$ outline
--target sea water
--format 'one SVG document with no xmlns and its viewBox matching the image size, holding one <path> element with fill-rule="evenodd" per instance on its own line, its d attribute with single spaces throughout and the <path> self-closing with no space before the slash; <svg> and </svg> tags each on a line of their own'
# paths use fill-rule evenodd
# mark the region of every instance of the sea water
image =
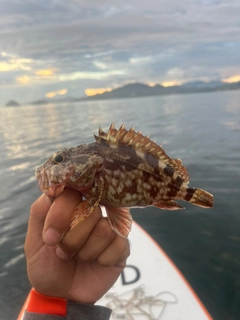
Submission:
<svg viewBox="0 0 240 320">
<path fill-rule="evenodd" d="M 127 129 L 133 126 L 162 146 L 169 156 L 182 159 L 190 174 L 190 186 L 203 188 L 215 195 L 214 208 L 208 210 L 184 203 L 186 210 L 176 211 L 164 211 L 154 208 L 132 210 L 133 217 L 141 226 L 145 228 L 166 252 L 185 276 L 209 311 L 215 319 L 240 319 L 240 210 L 240 91 L 183 95 L 178 95 L 102 101 L 82 102 L 0 108 L 0 115 L 0 288 L 0 319 L 15 319 L 30 288 L 27 277 L 23 247 L 27 226 L 30 205 L 40 194 L 34 172 L 36 167 L 40 165 L 59 148 L 75 146 L 93 141 L 93 133 L 97 134 L 100 125 L 106 130 L 113 121 L 117 128 L 124 122 Z"/>
</svg>

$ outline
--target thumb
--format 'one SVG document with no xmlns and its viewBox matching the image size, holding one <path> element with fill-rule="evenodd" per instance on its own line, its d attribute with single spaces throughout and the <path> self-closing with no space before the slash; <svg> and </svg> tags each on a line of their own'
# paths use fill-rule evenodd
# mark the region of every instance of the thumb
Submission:
<svg viewBox="0 0 240 320">
<path fill-rule="evenodd" d="M 42 233 L 46 217 L 49 210 L 52 204 L 52 203 L 48 197 L 44 194 L 42 194 L 32 205 L 30 211 L 30 215 L 28 224 L 28 228 L 25 243 L 25 252 L 27 256 L 34 254 L 43 244 Z"/>
</svg>

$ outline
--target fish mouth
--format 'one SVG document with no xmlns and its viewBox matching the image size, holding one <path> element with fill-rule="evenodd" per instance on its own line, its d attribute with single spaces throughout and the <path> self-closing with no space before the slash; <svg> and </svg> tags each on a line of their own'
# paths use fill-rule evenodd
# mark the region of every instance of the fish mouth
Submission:
<svg viewBox="0 0 240 320">
<path fill-rule="evenodd" d="M 64 182 L 60 183 L 51 178 L 49 171 L 46 171 L 48 170 L 38 168 L 35 173 L 37 180 L 38 178 L 39 189 L 45 193 L 49 198 L 54 199 L 63 192 L 64 189 L 66 185 Z"/>
<path fill-rule="evenodd" d="M 52 184 L 46 189 L 41 189 L 50 199 L 54 199 L 60 195 L 63 191 L 65 187 L 65 185 L 64 184 L 60 185 Z"/>
</svg>

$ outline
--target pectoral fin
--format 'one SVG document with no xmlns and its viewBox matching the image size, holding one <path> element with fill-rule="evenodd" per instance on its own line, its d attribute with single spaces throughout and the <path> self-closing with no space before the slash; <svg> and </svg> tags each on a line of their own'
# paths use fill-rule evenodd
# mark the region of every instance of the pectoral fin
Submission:
<svg viewBox="0 0 240 320">
<path fill-rule="evenodd" d="M 79 223 L 89 216 L 99 204 L 103 190 L 104 186 L 104 183 L 103 178 L 102 180 L 100 176 L 99 181 L 99 191 L 95 192 L 95 194 L 93 197 L 83 201 L 78 205 L 74 212 L 72 216 L 72 219 L 70 227 L 72 229 Z"/>
<path fill-rule="evenodd" d="M 93 199 L 89 199 L 81 202 L 76 208 L 72 216 L 72 218 L 70 228 L 72 229 L 79 223 L 89 216 L 93 211 L 98 204 L 96 200 L 95 203 L 94 203 Z"/>
<path fill-rule="evenodd" d="M 161 209 L 166 210 L 174 210 L 183 209 L 185 208 L 181 206 L 176 202 L 172 200 L 165 200 L 167 201 L 157 202 L 159 203 L 154 203 L 153 206 L 154 206 Z"/>
<path fill-rule="evenodd" d="M 107 206 L 105 207 L 108 217 L 109 223 L 112 229 L 119 235 L 123 237 L 127 237 L 131 229 L 132 221 L 132 217 L 129 211 L 129 208 L 123 208 Z"/>
</svg>

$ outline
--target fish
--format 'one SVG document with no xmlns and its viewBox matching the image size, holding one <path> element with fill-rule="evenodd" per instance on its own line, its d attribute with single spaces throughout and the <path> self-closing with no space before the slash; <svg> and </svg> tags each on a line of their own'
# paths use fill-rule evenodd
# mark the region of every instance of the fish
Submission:
<svg viewBox="0 0 240 320">
<path fill-rule="evenodd" d="M 81 193 L 84 200 L 78 205 L 73 213 L 70 228 L 73 228 L 91 214 L 98 205 L 105 206 L 109 223 L 112 229 L 120 236 L 127 237 L 131 229 L 132 219 L 129 208 L 154 206 L 164 210 L 172 210 L 185 209 L 175 200 L 183 200 L 203 208 L 211 208 L 213 204 L 213 195 L 202 189 L 189 187 L 189 175 L 181 160 L 169 157 L 160 145 L 153 141 L 148 136 L 144 136 L 141 131 L 137 132 L 133 128 L 126 130 L 124 124 L 117 130 L 112 122 L 108 131 L 104 132 L 100 126 L 98 135 L 94 135 L 95 142 L 80 145 L 70 148 L 64 148 L 56 152 L 49 158 L 35 172 L 40 188 L 50 199 L 54 199 L 60 195 L 66 187 L 76 190 Z"/>
</svg>

